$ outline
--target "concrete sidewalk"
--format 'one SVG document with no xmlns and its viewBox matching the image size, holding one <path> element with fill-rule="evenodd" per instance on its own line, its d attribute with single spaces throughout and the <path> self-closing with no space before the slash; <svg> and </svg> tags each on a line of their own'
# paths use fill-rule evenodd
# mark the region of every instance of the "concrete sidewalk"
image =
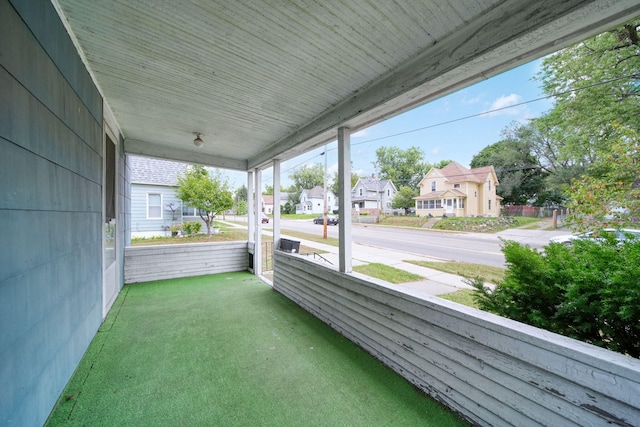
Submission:
<svg viewBox="0 0 640 427">
<path fill-rule="evenodd" d="M 438 295 L 455 292 L 462 289 L 474 289 L 469 285 L 463 282 L 464 278 L 460 276 L 405 262 L 406 260 L 439 262 L 443 260 L 415 254 L 353 243 L 352 250 L 352 261 L 354 266 L 370 263 L 378 263 L 390 266 L 422 276 L 426 280 L 396 284 L 400 288 L 404 288 L 432 295 Z M 337 269 L 339 264 L 338 247 L 333 246 L 284 235 L 282 237 L 299 241 L 303 245 L 327 252 L 320 255 L 331 262 L 333 267 Z M 323 263 L 322 259 L 317 262 Z"/>
<path fill-rule="evenodd" d="M 464 277 L 405 262 L 406 260 L 441 262 L 442 260 L 436 258 L 382 248 L 353 243 L 352 250 L 352 262 L 354 266 L 370 263 L 380 263 L 422 276 L 425 280 L 392 285 L 401 288 L 408 289 L 431 295 L 438 295 L 450 293 L 463 289 L 474 289 L 464 282 Z M 325 253 L 320 254 L 322 258 L 315 258 L 316 262 L 325 264 L 337 270 L 339 263 L 338 247 L 282 234 L 281 237 L 293 240 L 300 241 L 302 245 L 313 248 Z M 245 227 L 245 226 L 223 221 L 228 226 Z M 271 232 L 262 230 L 264 234 L 271 236 Z M 327 264 L 322 257 L 331 263 Z"/>
</svg>

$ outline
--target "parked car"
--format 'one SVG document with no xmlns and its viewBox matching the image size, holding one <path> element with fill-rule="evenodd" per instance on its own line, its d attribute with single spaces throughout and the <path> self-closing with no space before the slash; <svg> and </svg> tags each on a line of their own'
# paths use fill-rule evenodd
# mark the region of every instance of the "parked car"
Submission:
<svg viewBox="0 0 640 427">
<path fill-rule="evenodd" d="M 640 230 L 632 229 L 615 229 L 607 228 L 596 234 L 596 232 L 591 232 L 575 234 L 554 236 L 550 239 L 550 243 L 556 243 L 570 245 L 575 241 L 578 240 L 590 239 L 601 240 L 600 233 L 612 233 L 615 239 L 621 244 L 630 239 L 640 239 Z"/>
<path fill-rule="evenodd" d="M 330 225 L 338 225 L 339 222 L 338 217 L 332 215 L 328 215 L 327 218 L 327 224 Z M 322 215 L 317 217 L 313 219 L 314 224 L 323 224 L 324 222 L 324 216 Z"/>
<path fill-rule="evenodd" d="M 262 221 L 261 221 L 264 225 L 265 223 L 268 224 L 269 222 L 269 218 L 265 215 L 262 216 Z"/>
</svg>

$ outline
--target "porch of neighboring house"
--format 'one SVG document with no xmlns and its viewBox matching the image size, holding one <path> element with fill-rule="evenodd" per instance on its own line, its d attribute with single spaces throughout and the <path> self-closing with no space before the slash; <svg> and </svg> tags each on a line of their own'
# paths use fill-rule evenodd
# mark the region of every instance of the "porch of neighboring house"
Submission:
<svg viewBox="0 0 640 427">
<path fill-rule="evenodd" d="M 126 285 L 58 402 L 47 425 L 97 425 L 107 419 L 111 425 L 347 425 L 463 426 L 468 424 L 451 411 L 414 387 L 375 358 L 248 272 L 236 272 Z"/>
</svg>

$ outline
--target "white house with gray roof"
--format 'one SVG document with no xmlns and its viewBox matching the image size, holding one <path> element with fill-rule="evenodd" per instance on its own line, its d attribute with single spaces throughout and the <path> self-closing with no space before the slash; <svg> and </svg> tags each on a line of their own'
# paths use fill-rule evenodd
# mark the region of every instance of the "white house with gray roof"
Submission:
<svg viewBox="0 0 640 427">
<path fill-rule="evenodd" d="M 296 207 L 296 214 L 324 214 L 324 191 L 323 187 L 317 186 L 309 190 L 302 190 L 300 198 L 300 202 Z M 330 213 L 337 209 L 337 200 L 335 194 L 329 188 L 327 191 L 327 208 L 329 213 Z"/>
<path fill-rule="evenodd" d="M 184 205 L 181 200 L 177 198 L 175 191 L 178 184 L 178 175 L 183 174 L 187 164 L 178 162 L 134 156 L 128 156 L 128 161 L 131 168 L 131 237 L 149 237 L 163 235 L 169 235 L 171 225 L 192 221 L 201 222 L 205 226 L 195 209 Z"/>
<path fill-rule="evenodd" d="M 391 180 L 380 180 L 373 177 L 368 178 L 359 178 L 352 190 L 352 208 L 360 212 L 367 212 L 374 215 L 377 214 L 377 209 L 380 208 L 382 213 L 388 213 L 392 211 L 392 201 L 398 191 Z"/>
</svg>

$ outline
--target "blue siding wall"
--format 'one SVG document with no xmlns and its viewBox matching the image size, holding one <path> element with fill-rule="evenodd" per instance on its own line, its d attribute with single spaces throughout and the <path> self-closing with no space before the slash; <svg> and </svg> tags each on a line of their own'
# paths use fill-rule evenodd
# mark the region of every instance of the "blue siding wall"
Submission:
<svg viewBox="0 0 640 427">
<path fill-rule="evenodd" d="M 42 425 L 74 370 L 101 322 L 102 252 L 102 101 L 51 3 L 46 0 L 19 1 L 0 0 L 0 222 L 3 226 L 0 250 L 0 425 L 33 426 Z"/>
</svg>

